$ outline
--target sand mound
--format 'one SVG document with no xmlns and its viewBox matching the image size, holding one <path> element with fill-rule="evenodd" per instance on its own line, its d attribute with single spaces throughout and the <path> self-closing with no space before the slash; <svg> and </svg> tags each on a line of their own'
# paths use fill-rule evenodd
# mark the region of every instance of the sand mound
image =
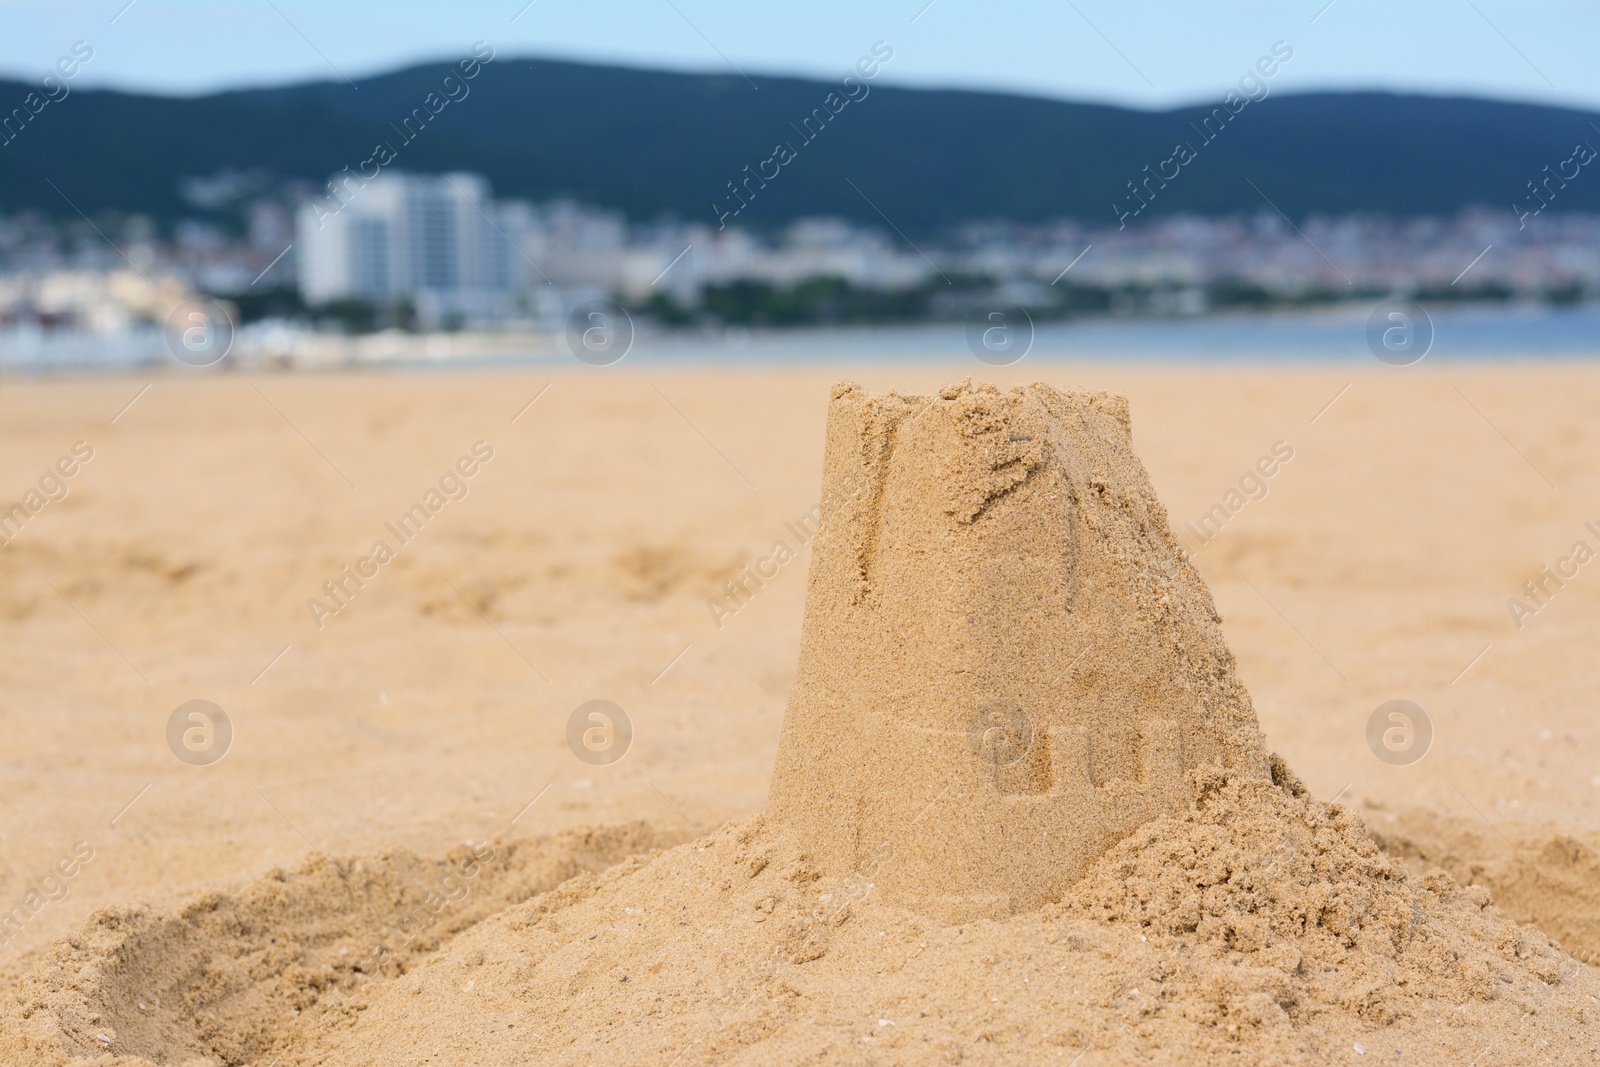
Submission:
<svg viewBox="0 0 1600 1067">
<path fill-rule="evenodd" d="M 1600 976 L 1496 913 L 1483 890 L 1462 890 L 1442 871 L 1415 882 L 1377 850 L 1352 812 L 1312 802 L 1281 770 L 1277 784 L 1249 777 L 1207 778 L 1195 809 L 1148 824 L 1098 860 L 1064 900 L 1029 914 L 948 925 L 880 902 L 871 886 L 896 860 L 843 879 L 826 874 L 768 817 L 749 818 L 660 857 L 576 880 L 488 920 L 379 994 L 353 1024 L 313 1048 L 294 1047 L 285 1064 L 879 1063 L 1069 1062 L 1089 1048 L 1098 1063 L 1343 1063 L 1362 1050 L 1415 1063 L 1469 1063 L 1492 1044 L 1498 1062 L 1592 1063 L 1600 1050 Z"/>
<path fill-rule="evenodd" d="M 683 838 L 638 824 L 508 843 L 486 842 L 459 848 L 443 859 L 428 861 L 402 851 L 334 862 L 312 855 L 298 871 L 276 871 L 235 891 L 204 894 L 173 914 L 141 908 L 103 909 L 76 936 L 55 943 L 20 982 L 0 1021 L 0 1064 L 55 1065 L 112 1052 L 117 1062 L 265 1064 L 282 1044 L 284 1030 L 303 1016 L 317 1027 L 327 1018 L 361 1010 L 364 989 L 397 976 L 484 917 L 575 877 Z"/>
<path fill-rule="evenodd" d="M 1560 942 L 1571 955 L 1591 965 L 1600 964 L 1600 840 L 1575 836 L 1549 828 L 1524 827 L 1511 830 L 1513 838 L 1486 824 L 1449 818 L 1424 809 L 1395 812 L 1375 809 L 1366 816 L 1380 847 L 1416 872 L 1438 865 L 1464 885 L 1480 885 L 1491 891 L 1498 907 L 1518 922 L 1534 924 Z"/>
<path fill-rule="evenodd" d="M 1197 781 L 1195 807 L 1148 824 L 1100 858 L 1061 901 L 1007 919 L 946 923 L 880 901 L 873 880 L 892 869 L 893 856 L 842 878 L 826 874 L 768 817 L 754 816 L 654 858 L 638 857 L 505 908 L 505 893 L 483 893 L 490 916 L 430 954 L 425 948 L 367 974 L 347 960 L 382 937 L 381 923 L 340 934 L 344 884 L 320 861 L 222 902 L 204 901 L 166 919 L 104 915 L 57 955 L 28 991 L 29 1029 L 77 1048 L 112 1026 L 115 1051 L 98 1064 L 461 1065 L 489 1063 L 1070 1063 L 1086 1049 L 1094 1063 L 1344 1063 L 1365 1052 L 1410 1063 L 1593 1063 L 1600 1052 L 1600 975 L 1499 914 L 1482 888 L 1462 889 L 1442 870 L 1416 880 L 1376 849 L 1353 812 L 1311 801 L 1280 765 L 1273 781 L 1216 774 Z M 140 998 L 160 996 L 165 1011 L 139 1031 L 125 1023 Z M 2 1045 L 4 1063 L 63 1063 L 34 1046 Z M 571 870 L 576 858 L 555 843 L 543 843 L 545 876 Z M 289 965 L 257 947 L 290 930 Z M 620 834 L 590 859 L 628 841 Z M 276 912 L 272 899 L 301 898 Z"/>
</svg>

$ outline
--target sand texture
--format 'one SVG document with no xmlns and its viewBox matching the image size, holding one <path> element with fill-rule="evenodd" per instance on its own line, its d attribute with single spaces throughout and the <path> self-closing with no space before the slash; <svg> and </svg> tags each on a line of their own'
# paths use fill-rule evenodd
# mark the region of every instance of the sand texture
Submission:
<svg viewBox="0 0 1600 1067">
<path fill-rule="evenodd" d="M 950 918 L 1011 914 L 1054 899 L 1099 855 L 1135 827 L 1193 802 L 1188 772 L 1209 764 L 1265 775 L 1265 755 L 1249 697 L 1236 679 L 1209 593 L 1167 527 L 1165 513 L 1132 449 L 1126 400 L 1109 394 L 1072 394 L 1039 384 L 1006 392 L 964 383 L 932 397 L 872 395 L 849 382 L 834 388 L 824 466 L 822 526 L 814 544 L 798 672 L 780 743 L 769 811 L 830 872 L 843 875 L 883 852 L 896 861 L 877 881 L 887 900 L 921 903 Z M 932 821 L 927 807 L 953 791 L 963 800 Z M 1096 646 L 1108 655 L 1085 664 Z"/>
<path fill-rule="evenodd" d="M 1285 774 L 1279 784 L 1220 776 L 1207 780 L 1199 810 L 1153 822 L 1105 856 L 1060 904 L 1009 919 L 949 924 L 851 895 L 851 880 L 823 876 L 768 819 L 741 821 L 646 865 L 629 865 L 513 909 L 470 931 L 442 955 L 384 991 L 358 1023 L 304 1063 L 392 1064 L 430 1039 L 434 1022 L 446 1020 L 448 1043 L 429 1063 L 524 1062 L 796 1063 L 800 1062 L 979 1063 L 1067 1062 L 1089 1049 L 1104 1063 L 1237 1062 L 1287 1064 L 1344 1061 L 1365 1038 L 1384 1059 L 1401 1047 L 1415 1063 L 1468 1062 L 1490 1045 L 1505 1062 L 1591 1063 L 1600 1050 L 1600 977 L 1484 907 L 1488 894 L 1464 891 L 1441 872 L 1415 882 L 1378 853 L 1350 812 L 1307 801 Z"/>
<path fill-rule="evenodd" d="M 1378 850 L 1351 811 L 1314 802 L 1279 762 L 1271 782 L 1219 772 L 1197 775 L 1198 805 L 1147 824 L 1098 860 L 1061 901 L 1018 916 L 949 923 L 874 900 L 871 881 L 893 868 L 892 854 L 842 878 L 825 875 L 769 817 L 749 817 L 659 856 L 636 857 L 598 874 L 584 873 L 465 929 L 442 953 L 404 952 L 374 962 L 369 946 L 387 932 L 371 904 L 401 879 L 355 862 L 347 875 L 318 862 L 293 875 L 277 874 L 234 898 L 212 896 L 173 916 L 103 913 L 22 986 L 32 1043 L 9 1039 L 16 1062 L 61 1063 L 102 1036 L 125 1051 L 110 1063 L 259 1062 L 274 1057 L 286 1065 L 685 1063 L 1066 1063 L 1091 1050 L 1099 1063 L 1329 1063 L 1366 1051 L 1422 1063 L 1466 1063 L 1492 1050 L 1501 1062 L 1592 1063 L 1600 1052 L 1600 975 L 1496 912 L 1483 888 L 1464 889 L 1440 869 L 1416 880 Z M 573 871 L 623 840 L 547 843 L 526 889 Z M 361 906 L 365 923 L 295 912 L 318 896 Z M 959 797 L 929 818 L 961 817 Z"/>
<path fill-rule="evenodd" d="M 1600 499 L 1600 374 L 1581 367 L 1416 373 L 1034 367 L 1029 375 L 1086 387 L 939 385 L 949 372 L 895 367 L 862 380 L 926 392 L 872 392 L 814 371 L 160 379 L 122 416 L 143 381 L 13 383 L 0 396 L 13 499 L 80 439 L 94 456 L 0 554 L 1 891 L 22 910 L 0 953 L 0 1064 L 220 1067 L 593 1063 L 1594 1064 L 1600 1052 L 1600 754 L 1587 649 L 1600 639 L 1600 589 L 1581 571 L 1516 626 L 1505 601 L 1585 535 L 1585 500 Z M 307 604 L 466 455 L 477 473 L 380 572 L 320 620 Z M 205 767 L 174 758 L 164 731 L 175 706 L 198 697 L 227 707 L 236 731 L 228 757 Z M 581 763 L 566 741 L 569 712 L 602 696 L 633 716 L 632 749 L 609 767 Z M 1436 736 L 1425 760 L 1389 761 L 1368 749 L 1368 715 L 1397 695 L 1427 706 Z M 1201 537 L 1195 522 L 1258 482 L 1268 485 Z"/>
</svg>

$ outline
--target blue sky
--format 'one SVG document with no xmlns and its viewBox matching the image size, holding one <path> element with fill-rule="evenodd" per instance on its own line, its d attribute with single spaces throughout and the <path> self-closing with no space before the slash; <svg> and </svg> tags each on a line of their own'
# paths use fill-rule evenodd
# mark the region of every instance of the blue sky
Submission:
<svg viewBox="0 0 1600 1067">
<path fill-rule="evenodd" d="M 1541 0 L 1282 0 L 1276 3 L 1071 0 L 818 0 L 785 4 L 727 0 L 431 0 L 0 0 L 0 70 L 9 76 L 38 77 L 80 39 L 96 50 L 77 83 L 176 93 L 324 78 L 360 78 L 420 59 L 455 56 L 482 38 L 503 54 L 531 54 L 687 70 L 741 71 L 755 80 L 774 72 L 835 77 L 879 39 L 897 51 L 884 77 L 903 85 L 988 88 L 1157 108 L 1219 96 L 1277 40 L 1288 42 L 1296 56 L 1275 81 L 1274 89 L 1382 88 L 1552 102 L 1600 110 L 1600 4 Z"/>
</svg>

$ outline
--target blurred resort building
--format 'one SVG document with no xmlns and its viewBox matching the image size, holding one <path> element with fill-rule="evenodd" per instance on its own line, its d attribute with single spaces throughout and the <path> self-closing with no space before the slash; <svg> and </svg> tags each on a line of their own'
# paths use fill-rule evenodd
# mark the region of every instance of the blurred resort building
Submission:
<svg viewBox="0 0 1600 1067">
<path fill-rule="evenodd" d="M 431 176 L 385 173 L 365 182 L 351 181 L 326 198 L 307 202 L 298 211 L 295 241 L 300 291 L 308 304 L 321 305 L 343 300 L 361 300 L 379 304 L 410 300 L 423 324 L 434 327 L 450 321 L 501 319 L 511 314 L 514 298 L 526 285 L 518 246 L 524 241 L 530 215 L 525 204 L 495 204 L 484 178 L 464 173 Z"/>
<path fill-rule="evenodd" d="M 538 320 L 584 299 L 615 295 L 638 301 L 656 290 L 689 304 L 704 286 L 751 278 L 789 286 L 811 277 L 837 277 L 859 286 L 886 289 L 916 285 L 926 277 L 928 265 L 913 252 L 895 250 L 882 235 L 833 220 L 806 220 L 792 226 L 782 247 L 773 248 L 740 231 L 719 233 L 709 226 L 661 224 L 630 229 L 622 215 L 560 200 L 539 207 L 522 201 L 495 201 L 485 178 L 467 173 L 436 176 L 388 172 L 364 183 L 330 181 L 330 196 L 304 203 L 297 214 L 296 248 L 299 289 L 312 306 L 343 300 L 411 303 L 420 322 L 433 327 L 452 322 L 481 323 L 531 316 Z"/>
</svg>

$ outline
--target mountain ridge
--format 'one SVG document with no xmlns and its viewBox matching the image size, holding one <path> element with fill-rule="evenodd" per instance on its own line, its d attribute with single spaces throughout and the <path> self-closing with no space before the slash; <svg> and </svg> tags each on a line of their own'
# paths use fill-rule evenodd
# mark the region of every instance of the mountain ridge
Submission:
<svg viewBox="0 0 1600 1067">
<path fill-rule="evenodd" d="M 1579 143 L 1600 144 L 1592 114 L 1543 104 L 1374 91 L 1287 93 L 1275 89 L 1237 114 L 1209 142 L 1196 136 L 1219 103 L 1154 111 L 988 90 L 912 88 L 871 83 L 811 141 L 798 141 L 796 124 L 841 88 L 838 81 L 763 75 L 758 93 L 740 76 L 499 56 L 466 81 L 455 64 L 426 63 L 367 78 L 358 92 L 335 80 L 177 97 L 83 88 L 32 117 L 0 150 L 0 213 L 31 209 L 62 217 L 136 211 L 165 220 L 196 213 L 180 196 L 180 180 L 224 170 L 258 170 L 315 184 L 368 158 L 378 142 L 396 146 L 394 167 L 425 172 L 466 169 L 486 174 L 498 196 L 541 200 L 565 196 L 620 210 L 637 220 L 666 214 L 714 224 L 735 202 L 729 194 L 787 142 L 796 157 L 754 191 L 737 222 L 761 228 L 809 215 L 830 215 L 922 234 L 978 218 L 1036 222 L 1059 218 L 1126 225 L 1178 211 L 1221 215 L 1277 208 L 1296 220 L 1310 213 L 1446 214 L 1469 206 L 1531 204 L 1529 182 L 1558 191 L 1551 210 L 1600 210 L 1600 179 L 1548 179 Z M 410 142 L 398 141 L 399 125 L 452 72 L 467 90 Z M 1195 155 L 1170 180 L 1150 182 L 1183 141 Z M 18 107 L 32 83 L 0 80 L 0 107 Z"/>
</svg>

